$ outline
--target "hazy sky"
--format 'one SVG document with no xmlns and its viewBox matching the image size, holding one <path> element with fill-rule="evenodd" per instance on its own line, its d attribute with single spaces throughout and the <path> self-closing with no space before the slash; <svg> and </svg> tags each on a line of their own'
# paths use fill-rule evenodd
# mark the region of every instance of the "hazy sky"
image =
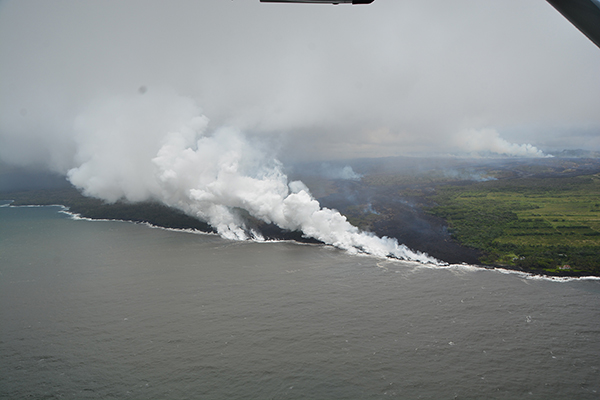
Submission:
<svg viewBox="0 0 600 400">
<path fill-rule="evenodd" d="M 366 6 L 287 4 L 261 4 L 258 0 L 126 1 L 34 1 L 0 1 L 0 155 L 1 161 L 45 164 L 64 172 L 73 167 L 80 140 L 76 127 L 83 121 L 94 121 L 99 107 L 108 116 L 115 99 L 162 98 L 174 106 L 190 102 L 170 99 L 189 98 L 210 121 L 208 127 L 215 130 L 224 126 L 236 128 L 252 138 L 262 137 L 276 145 L 276 156 L 285 161 L 330 158 L 372 157 L 419 153 L 504 153 L 516 155 L 540 155 L 542 151 L 566 148 L 600 149 L 600 50 L 544 0 L 378 0 Z M 154 120 L 164 110 L 158 106 L 151 115 L 135 113 L 136 118 Z"/>
</svg>

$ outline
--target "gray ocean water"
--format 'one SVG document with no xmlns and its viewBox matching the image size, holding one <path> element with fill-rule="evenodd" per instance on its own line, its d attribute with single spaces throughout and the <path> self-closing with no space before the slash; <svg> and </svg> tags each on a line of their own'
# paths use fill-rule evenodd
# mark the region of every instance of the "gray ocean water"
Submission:
<svg viewBox="0 0 600 400">
<path fill-rule="evenodd" d="M 124 222 L 72 220 L 57 207 L 16 208 L 1 207 L 0 216 L 0 399 L 382 399 L 600 399 L 600 280 L 559 282 L 466 267 L 443 269 L 348 254 L 328 247 L 287 243 L 230 242 L 214 236 L 162 230 Z"/>
</svg>

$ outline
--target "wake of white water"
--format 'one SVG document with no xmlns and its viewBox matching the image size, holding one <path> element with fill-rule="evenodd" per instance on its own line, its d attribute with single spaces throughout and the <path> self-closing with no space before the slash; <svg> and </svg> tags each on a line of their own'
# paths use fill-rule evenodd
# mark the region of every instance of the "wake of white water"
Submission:
<svg viewBox="0 0 600 400">
<path fill-rule="evenodd" d="M 413 251 L 391 238 L 380 238 L 371 233 L 361 231 L 349 223 L 338 211 L 322 207 L 302 182 L 289 182 L 279 163 L 264 146 L 245 137 L 240 131 L 230 128 L 208 131 L 209 121 L 191 99 L 162 94 L 124 99 L 113 99 L 96 105 L 79 117 L 75 125 L 78 149 L 76 160 L 78 164 L 68 172 L 68 179 L 87 195 L 113 201 L 123 198 L 132 201 L 154 199 L 207 222 L 224 238 L 235 240 L 260 239 L 259 235 L 250 231 L 244 223 L 243 212 L 267 223 L 273 223 L 285 230 L 300 231 L 306 236 L 354 253 L 364 253 L 426 263 L 441 264 L 438 260 L 423 253 Z"/>
</svg>

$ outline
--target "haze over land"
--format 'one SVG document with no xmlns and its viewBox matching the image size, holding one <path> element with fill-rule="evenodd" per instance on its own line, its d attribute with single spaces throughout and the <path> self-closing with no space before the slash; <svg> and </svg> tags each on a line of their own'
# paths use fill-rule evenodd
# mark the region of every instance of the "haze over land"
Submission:
<svg viewBox="0 0 600 400">
<path fill-rule="evenodd" d="M 0 8 L 0 155 L 3 161 L 42 163 L 64 172 L 81 162 L 75 159 L 83 138 L 77 133 L 76 120 L 97 118 L 99 110 L 119 101 L 131 103 L 150 102 L 142 97 L 161 98 L 164 102 L 191 101 L 210 121 L 209 132 L 225 125 L 275 142 L 279 159 L 347 158 L 397 155 L 415 152 L 438 153 L 504 152 L 515 155 L 537 155 L 534 148 L 545 151 L 567 148 L 600 149 L 600 77 L 600 51 L 545 1 L 398 1 L 382 0 L 367 6 L 340 6 L 293 4 L 261 4 L 256 0 L 87 2 L 83 1 L 3 1 Z M 148 106 L 139 118 L 169 122 L 170 115 Z M 130 140 L 140 146 L 141 135 Z"/>
</svg>

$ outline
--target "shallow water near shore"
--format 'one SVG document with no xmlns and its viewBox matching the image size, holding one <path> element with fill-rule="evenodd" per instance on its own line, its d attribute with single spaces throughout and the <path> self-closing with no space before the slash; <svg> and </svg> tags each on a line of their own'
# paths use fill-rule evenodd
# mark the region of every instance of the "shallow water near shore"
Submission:
<svg viewBox="0 0 600 400">
<path fill-rule="evenodd" d="M 383 398 L 596 399 L 600 394 L 600 281 L 580 279 L 561 282 L 469 267 L 442 268 L 347 254 L 330 247 L 289 243 L 230 242 L 215 236 L 154 229 L 147 226 L 115 221 L 74 220 L 54 207 L 0 207 L 0 398 L 205 399 L 366 399 Z"/>
</svg>

